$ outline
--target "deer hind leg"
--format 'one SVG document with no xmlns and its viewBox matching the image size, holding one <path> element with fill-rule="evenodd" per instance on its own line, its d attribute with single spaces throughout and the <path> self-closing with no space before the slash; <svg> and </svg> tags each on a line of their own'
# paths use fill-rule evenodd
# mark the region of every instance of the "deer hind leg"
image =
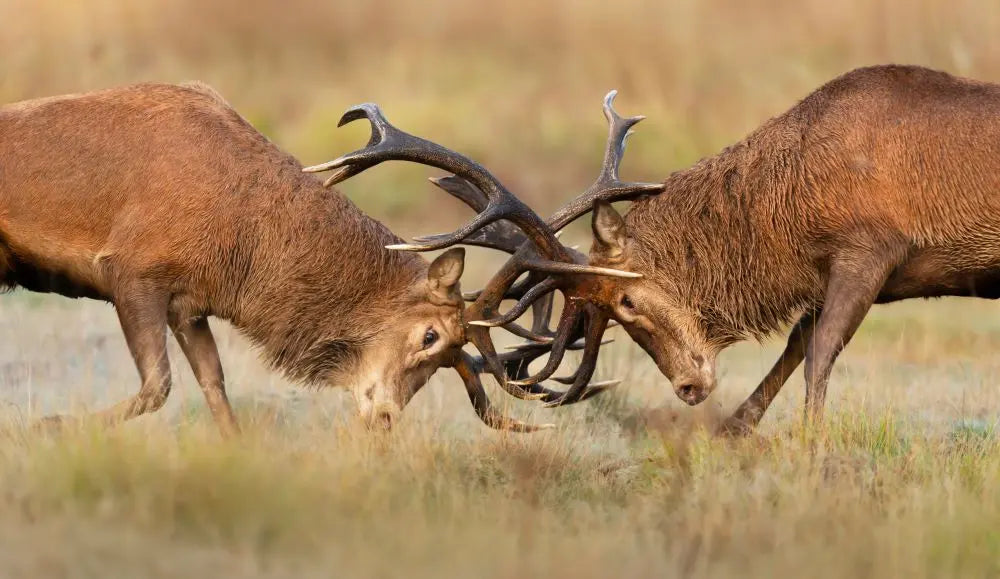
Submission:
<svg viewBox="0 0 1000 579">
<path fill-rule="evenodd" d="M 201 317 L 191 320 L 179 320 L 173 314 L 170 318 L 170 326 L 197 379 L 214 420 L 225 438 L 239 433 L 239 428 L 225 390 L 224 375 L 216 343 L 206 317 Z"/>
<path fill-rule="evenodd" d="M 819 309 L 805 313 L 791 330 L 786 347 L 767 375 L 755 390 L 719 428 L 719 434 L 730 435 L 745 435 L 750 433 L 759 423 L 764 414 L 790 376 L 802 362 L 806 355 L 806 349 L 814 330 Z"/>
<path fill-rule="evenodd" d="M 84 423 L 96 422 L 105 426 L 112 426 L 138 416 L 158 410 L 166 401 L 171 388 L 171 377 L 166 348 L 167 310 L 167 295 L 145 288 L 138 288 L 115 299 L 115 304 L 126 341 L 136 365 L 142 382 L 137 394 L 108 408 L 81 418 Z M 43 421 L 59 424 L 63 420 L 57 417 L 51 417 Z"/>
</svg>

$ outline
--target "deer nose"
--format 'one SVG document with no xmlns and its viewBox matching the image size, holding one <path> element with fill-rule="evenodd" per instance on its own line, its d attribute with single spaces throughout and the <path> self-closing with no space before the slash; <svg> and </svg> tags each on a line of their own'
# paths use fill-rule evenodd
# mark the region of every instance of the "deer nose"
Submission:
<svg viewBox="0 0 1000 579">
<path fill-rule="evenodd" d="M 676 392 L 679 398 L 688 404 L 692 406 L 696 405 L 703 401 L 707 396 L 707 392 L 705 388 L 694 384 L 683 384 L 677 387 Z"/>
<path fill-rule="evenodd" d="M 383 410 L 378 412 L 375 418 L 376 424 L 382 428 L 387 431 L 392 429 L 393 421 L 394 417 L 392 413 L 386 410 Z"/>
<path fill-rule="evenodd" d="M 370 430 L 381 431 L 390 431 L 394 424 L 398 414 L 396 410 L 387 406 L 381 406 L 374 409 L 367 420 L 367 425 Z"/>
</svg>

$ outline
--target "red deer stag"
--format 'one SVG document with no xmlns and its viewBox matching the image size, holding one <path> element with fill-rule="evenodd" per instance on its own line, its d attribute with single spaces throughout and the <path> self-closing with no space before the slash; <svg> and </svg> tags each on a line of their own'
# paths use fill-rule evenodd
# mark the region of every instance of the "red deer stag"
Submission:
<svg viewBox="0 0 1000 579">
<path fill-rule="evenodd" d="M 258 345 L 275 368 L 304 383 L 350 386 L 368 423 L 386 427 L 439 366 L 452 366 L 461 374 L 478 416 L 491 427 L 527 431 L 537 428 L 503 417 L 491 405 L 478 379 L 484 363 L 464 353 L 463 301 L 458 285 L 464 262 L 464 249 L 449 249 L 430 264 L 417 256 L 384 249 L 401 241 L 380 223 L 364 215 L 345 197 L 303 174 L 301 165 L 262 136 L 209 87 L 196 83 L 181 85 L 148 84 L 10 104 L 0 110 L 0 289 L 16 288 L 113 302 L 142 381 L 138 394 L 90 417 L 111 425 L 161 408 L 172 385 L 166 347 L 166 329 L 172 330 L 191 366 L 214 418 L 225 435 L 239 430 L 225 392 L 221 361 L 206 317 L 227 319 Z M 543 354 L 546 344 L 504 354 L 507 364 Z"/>
<path fill-rule="evenodd" d="M 715 359 L 722 348 L 748 337 L 760 339 L 795 321 L 785 350 L 759 386 L 723 425 L 725 433 L 746 433 L 757 424 L 792 372 L 805 360 L 805 418 L 820 421 L 832 366 L 873 304 L 943 296 L 1000 297 L 1000 99 L 1000 86 L 913 66 L 880 66 L 854 70 L 822 86 L 787 112 L 765 123 L 741 142 L 667 178 L 664 194 L 635 201 L 623 220 L 606 202 L 595 205 L 591 263 L 643 273 L 642 280 L 601 281 L 599 306 L 610 311 L 653 358 L 683 400 L 692 405 L 703 401 L 716 386 Z"/>
<path fill-rule="evenodd" d="M 874 303 L 943 296 L 1000 297 L 1000 90 L 1000 86 L 913 66 L 879 66 L 855 70 L 831 81 L 723 152 L 667 177 L 658 196 L 647 190 L 611 190 L 578 198 L 567 207 L 561 220 L 550 220 L 554 230 L 593 209 L 590 265 L 616 268 L 641 274 L 634 278 L 585 276 L 560 283 L 564 292 L 591 312 L 589 320 L 613 317 L 650 354 L 682 400 L 693 405 L 701 402 L 716 388 L 715 359 L 723 348 L 746 338 L 763 338 L 794 321 L 786 349 L 758 387 L 722 427 L 728 433 L 751 431 L 794 370 L 805 360 L 806 419 L 820 420 L 832 364 Z M 623 219 L 608 202 L 636 200 Z M 521 288 L 525 295 L 551 278 L 536 275 L 535 286 Z M 619 119 L 607 101 L 605 111 L 614 126 Z M 575 400 L 572 389 L 552 404 Z M 532 379 L 511 382 L 528 386 Z"/>
</svg>

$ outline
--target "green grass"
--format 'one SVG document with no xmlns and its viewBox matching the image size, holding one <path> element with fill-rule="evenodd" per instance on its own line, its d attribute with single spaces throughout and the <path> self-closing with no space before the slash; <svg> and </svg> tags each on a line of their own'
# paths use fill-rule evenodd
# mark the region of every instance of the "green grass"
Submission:
<svg viewBox="0 0 1000 579">
<path fill-rule="evenodd" d="M 79 432 L 53 440 L 20 433 L 6 440 L 0 466 L 4 495 L 0 508 L 0 527 L 46 528 L 58 522 L 93 532 L 159 543 L 147 556 L 158 559 L 161 548 L 178 558 L 164 571 L 168 575 L 207 550 L 227 559 L 230 572 L 280 576 L 292 572 L 308 576 L 586 576 L 772 576 L 787 573 L 815 576 L 985 576 L 1000 571 L 1000 543 L 993 524 L 1000 511 L 995 489 L 1000 480 L 1000 442 L 993 434 L 965 437 L 933 436 L 892 425 L 892 416 L 837 415 L 824 432 L 806 434 L 789 427 L 765 439 L 729 442 L 704 433 L 647 432 L 628 441 L 624 454 L 609 452 L 573 425 L 551 434 L 515 437 L 490 435 L 464 441 L 438 437 L 429 428 L 377 438 L 355 430 L 328 430 L 305 419 L 296 430 L 278 433 L 244 413 L 253 426 L 243 440 L 221 443 L 203 422 L 184 423 L 172 429 L 156 424 L 114 432 Z M 86 541 L 74 541 L 68 552 L 76 566 L 114 573 L 135 553 L 85 552 Z M 26 566 L 37 553 L 29 550 L 6 555 Z"/>
</svg>

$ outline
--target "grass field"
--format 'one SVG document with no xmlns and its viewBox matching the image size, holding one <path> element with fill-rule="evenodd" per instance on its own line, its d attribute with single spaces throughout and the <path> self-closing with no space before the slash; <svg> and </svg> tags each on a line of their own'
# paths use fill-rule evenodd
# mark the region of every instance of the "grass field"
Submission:
<svg viewBox="0 0 1000 579">
<path fill-rule="evenodd" d="M 914 302 L 876 308 L 835 368 L 823 432 L 801 432 L 802 378 L 796 374 L 768 414 L 757 435 L 741 442 L 715 439 L 710 429 L 750 392 L 780 352 L 782 341 L 739 345 L 721 356 L 719 391 L 694 410 L 675 399 L 667 382 L 624 334 L 603 353 L 598 378 L 624 377 L 616 392 L 592 403 L 551 411 L 509 401 L 490 385 L 492 396 L 521 418 L 558 423 L 558 429 L 531 435 L 505 435 L 488 430 L 474 417 L 457 378 L 442 371 L 417 395 L 393 434 L 374 437 L 355 422 L 347 393 L 302 390 L 263 368 L 250 345 L 223 322 L 214 322 L 232 395 L 247 435 L 232 442 L 219 441 L 188 368 L 173 347 L 175 389 L 165 410 L 112 431 L 77 431 L 58 437 L 41 436 L 27 426 L 45 413 L 96 409 L 136 391 L 137 377 L 109 305 L 19 293 L 0 296 L 0 577 L 779 577 L 983 577 L 1000 575 L 1000 432 L 1000 314 L 995 303 L 970 300 Z M 306 162 L 322 161 L 364 143 L 365 127 L 334 128 L 341 111 L 353 103 L 377 100 L 395 123 L 483 160 L 532 205 L 547 213 L 595 177 L 605 130 L 598 106 L 607 89 L 620 88 L 619 111 L 649 116 L 631 142 L 624 175 L 653 181 L 733 142 L 825 81 L 856 66 L 889 62 L 915 63 L 1000 82 L 1000 7 L 975 1 L 765 0 L 761 2 L 624 0 L 616 3 L 512 0 L 487 6 L 455 0 L 338 2 L 315 0 L 259 2 L 0 0 L 0 102 L 147 80 L 206 80 L 215 86 L 264 133 Z M 468 216 L 425 183 L 423 168 L 384 166 L 344 185 L 344 192 L 404 236 L 443 231 Z M 496 262 L 473 250 L 467 288 L 480 285 Z M 586 242 L 586 226 L 566 235 L 571 242 Z"/>
<path fill-rule="evenodd" d="M 793 379 L 766 419 L 758 437 L 736 443 L 712 438 L 708 429 L 749 392 L 776 355 L 779 343 L 739 346 L 722 357 L 723 385 L 701 408 L 685 408 L 634 345 L 619 339 L 604 357 L 600 375 L 626 377 L 619 391 L 598 402 L 546 412 L 520 402 L 507 410 L 520 416 L 559 423 L 558 429 L 532 435 L 503 435 L 478 424 L 456 379 L 441 373 L 414 399 L 397 431 L 374 437 L 354 422 L 347 393 L 298 390 L 263 370 L 246 343 L 223 323 L 216 324 L 236 406 L 248 433 L 236 442 L 219 441 L 190 372 L 174 352 L 176 385 L 167 409 L 113 431 L 79 431 L 55 438 L 42 437 L 25 426 L 45 412 L 96 408 L 135 389 L 134 373 L 110 307 L 16 294 L 0 300 L 2 431 L 0 446 L 0 567 L 5 577 L 214 576 L 241 577 L 479 577 L 541 576 L 560 577 L 738 576 L 893 577 L 993 576 L 1000 572 L 1000 537 L 994 525 L 1000 513 L 1000 436 L 997 432 L 1000 326 L 993 303 L 946 301 L 878 308 L 839 363 L 831 389 L 828 430 L 806 434 L 797 427 L 803 390 L 800 376 Z"/>
</svg>

